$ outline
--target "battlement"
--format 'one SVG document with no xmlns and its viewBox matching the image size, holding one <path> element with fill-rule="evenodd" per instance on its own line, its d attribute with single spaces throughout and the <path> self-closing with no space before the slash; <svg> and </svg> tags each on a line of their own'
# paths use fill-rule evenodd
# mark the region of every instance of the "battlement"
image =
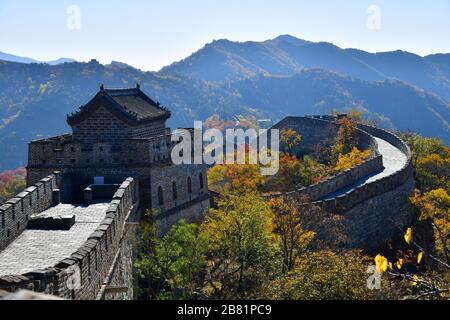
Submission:
<svg viewBox="0 0 450 320">
<path fill-rule="evenodd" d="M 27 190 L 0 208 L 0 254 L 0 289 L 15 291 L 19 289 L 29 289 L 73 299 L 133 298 L 133 255 L 137 237 L 135 229 L 141 213 L 148 209 L 155 210 L 159 213 L 157 217 L 158 230 L 161 235 L 181 219 L 188 221 L 200 221 L 209 208 L 206 166 L 201 164 L 176 166 L 171 162 L 171 153 L 175 143 L 171 141 L 171 133 L 164 123 L 171 115 L 170 111 L 144 94 L 139 87 L 128 89 L 106 89 L 102 86 L 96 96 L 78 111 L 67 117 L 73 133 L 30 142 L 27 171 Z"/>
<path fill-rule="evenodd" d="M 106 288 L 112 276 L 111 266 L 120 263 L 118 258 L 122 250 L 132 250 L 128 248 L 123 248 L 126 232 L 126 223 L 131 215 L 137 210 L 139 205 L 138 186 L 133 178 L 128 178 L 118 188 L 104 214 L 103 218 L 97 225 L 96 229 L 85 239 L 83 244 L 57 263 L 47 267 L 16 275 L 12 274 L 0 276 L 0 290 L 15 291 L 19 289 L 27 289 L 54 295 L 69 299 L 104 299 L 108 295 Z M 131 286 L 125 294 L 133 296 L 133 289 Z"/>
<path fill-rule="evenodd" d="M 41 212 L 47 209 L 53 205 L 60 202 L 59 201 L 60 172 L 54 172 L 54 173 L 40 180 L 40 181 L 24 190 L 13 198 L 8 200 L 5 204 L 0 207 L 0 251 L 7 247 L 12 242 L 25 230 L 30 219 L 33 214 Z"/>
<path fill-rule="evenodd" d="M 150 138 L 137 138 L 124 140 L 119 144 L 111 142 L 97 142 L 86 146 L 83 142 L 75 140 L 72 135 L 65 135 L 32 142 L 29 145 L 29 149 L 28 168 L 35 168 L 82 167 L 115 166 L 119 167 L 128 166 L 146 166 L 156 164 L 167 163 L 174 144 L 171 140 L 171 136 L 169 132 L 167 134 Z"/>
</svg>

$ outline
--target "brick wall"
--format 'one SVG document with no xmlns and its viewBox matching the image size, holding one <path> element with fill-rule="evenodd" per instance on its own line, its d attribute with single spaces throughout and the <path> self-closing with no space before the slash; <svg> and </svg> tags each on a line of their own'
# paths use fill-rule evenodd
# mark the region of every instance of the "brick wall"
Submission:
<svg viewBox="0 0 450 320">
<path fill-rule="evenodd" d="M 90 144 L 101 141 L 110 141 L 116 143 L 120 143 L 121 140 L 131 137 L 132 128 L 128 125 L 109 112 L 106 107 L 99 107 L 92 115 L 82 122 L 73 126 L 73 135 L 75 139 L 89 145 Z"/>
<path fill-rule="evenodd" d="M 306 197 L 316 205 L 321 207 L 326 211 L 344 216 L 344 222 L 350 242 L 350 246 L 357 247 L 375 248 L 394 235 L 402 232 L 411 223 L 412 213 L 408 199 L 414 187 L 413 170 L 410 149 L 399 137 L 385 130 L 365 125 L 358 125 L 359 133 L 359 148 L 372 150 L 371 157 L 362 164 L 319 183 L 291 192 Z M 279 129 L 292 128 L 303 135 L 305 144 L 299 152 L 314 150 L 313 144 L 318 144 L 322 141 L 332 141 L 338 129 L 338 124 L 331 122 L 336 118 L 324 116 L 315 116 L 313 117 L 288 117 L 274 127 Z M 373 136 L 380 138 L 392 144 L 407 156 L 407 162 L 400 170 L 380 179 L 351 190 L 340 196 L 322 201 L 315 201 L 346 186 L 371 173 L 379 171 L 383 168 L 382 158 L 377 149 L 377 145 Z M 282 194 L 273 193 L 266 197 L 278 197 Z M 331 133 L 332 137 L 327 137 L 323 135 Z"/>
<path fill-rule="evenodd" d="M 6 202 L 5 204 L 0 207 L 0 250 L 2 250 L 18 237 L 26 228 L 29 218 L 35 213 L 41 212 L 52 206 L 55 202 L 59 203 L 58 194 L 60 179 L 60 172 L 57 172 L 39 180 L 36 184 L 32 185 L 25 190 Z"/>
<path fill-rule="evenodd" d="M 87 240 L 81 248 L 65 259 L 54 266 L 43 270 L 39 270 L 22 275 L 15 275 L 0 277 L 0 290 L 15 291 L 19 289 L 28 289 L 69 299 L 87 300 L 104 298 L 105 289 L 108 284 L 107 280 L 113 277 L 111 267 L 116 262 L 123 238 L 126 232 L 126 222 L 129 216 L 139 207 L 138 188 L 137 184 L 133 178 L 128 178 L 118 189 L 103 221 L 97 229 Z M 79 283 L 82 287 L 75 289 L 70 285 L 70 278 L 75 283 Z M 126 294 L 130 299 L 133 295 L 133 289 L 131 286 Z M 127 279 L 123 279 L 124 283 L 128 283 Z"/>
</svg>

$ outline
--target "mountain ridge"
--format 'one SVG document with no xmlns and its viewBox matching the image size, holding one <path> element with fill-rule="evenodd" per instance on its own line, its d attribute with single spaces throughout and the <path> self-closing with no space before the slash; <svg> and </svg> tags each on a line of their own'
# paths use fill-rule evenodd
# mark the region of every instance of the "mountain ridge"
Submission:
<svg viewBox="0 0 450 320">
<path fill-rule="evenodd" d="M 66 63 L 70 63 L 75 62 L 77 61 L 71 58 L 59 58 L 54 60 L 46 61 L 40 61 L 32 58 L 19 56 L 7 53 L 1 52 L 0 53 L 0 60 L 12 62 L 25 63 L 25 64 L 38 63 L 36 64 L 42 63 L 50 65 L 56 65 Z"/>
<path fill-rule="evenodd" d="M 435 93 L 450 101 L 450 54 L 435 54 L 422 57 L 416 54 L 400 50 L 385 52 L 371 53 L 358 49 L 343 49 L 331 43 L 325 42 L 312 42 L 300 39 L 287 35 L 283 35 L 273 39 L 260 42 L 251 41 L 245 42 L 234 42 L 226 39 L 216 40 L 208 44 L 188 57 L 161 69 L 160 74 L 176 74 L 192 78 L 223 82 L 237 80 L 255 76 L 257 74 L 292 75 L 304 68 L 319 68 L 336 71 L 345 74 L 364 80 L 372 81 L 395 78 L 411 83 Z M 213 71 L 212 65 L 217 66 Z"/>
<path fill-rule="evenodd" d="M 26 165 L 28 141 L 69 132 L 69 128 L 65 122 L 66 116 L 94 96 L 100 84 L 110 87 L 134 87 L 138 82 L 147 94 L 169 108 L 173 115 L 168 124 L 172 127 L 191 127 L 194 120 L 205 120 L 212 115 L 218 115 L 225 120 L 233 119 L 237 115 L 270 118 L 275 122 L 289 115 L 328 114 L 332 108 L 344 112 L 351 108 L 362 111 L 365 119 L 374 121 L 384 128 L 415 131 L 426 136 L 436 136 L 450 144 L 450 106 L 448 100 L 429 89 L 401 79 L 377 75 L 375 80 L 362 79 L 333 69 L 300 66 L 294 55 L 298 47 L 310 46 L 310 42 L 285 35 L 275 38 L 268 43 L 248 42 L 245 46 L 228 40 L 219 40 L 206 46 L 209 50 L 200 50 L 201 55 L 185 58 L 195 66 L 206 60 L 198 74 L 212 72 L 216 76 L 233 75 L 230 80 L 214 81 L 166 70 L 158 72 L 145 72 L 122 62 L 113 62 L 103 65 L 94 59 L 89 62 L 77 62 L 54 65 L 0 61 L 0 149 L 3 155 L 0 159 L 0 170 Z M 356 65 L 361 69 L 370 67 L 381 58 L 360 50 L 350 48 L 352 57 L 348 59 L 349 53 L 329 44 L 319 44 L 325 51 L 320 59 L 327 60 L 327 54 L 336 52 L 348 62 L 362 58 Z M 445 74 L 450 68 L 447 53 L 425 57 L 439 66 L 438 72 Z M 400 60 L 398 68 L 407 70 L 411 62 Z M 407 60 L 418 61 L 423 65 L 423 60 L 413 55 L 407 55 Z M 380 57 L 389 60 L 391 55 L 399 59 L 394 52 Z M 444 75 L 441 79 L 444 87 L 448 78 Z M 370 63 L 364 66 L 368 58 Z M 311 52 L 306 56 L 313 57 Z"/>
</svg>

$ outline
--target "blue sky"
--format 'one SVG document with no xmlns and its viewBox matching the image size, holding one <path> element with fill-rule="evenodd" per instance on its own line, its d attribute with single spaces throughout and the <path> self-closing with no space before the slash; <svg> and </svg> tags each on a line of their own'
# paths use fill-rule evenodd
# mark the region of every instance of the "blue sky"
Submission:
<svg viewBox="0 0 450 320">
<path fill-rule="evenodd" d="M 332 42 L 339 46 L 357 48 L 373 52 L 400 49 L 423 55 L 439 52 L 450 53 L 450 0 L 331 0 L 313 1 L 291 0 L 159 0 L 94 0 L 44 0 L 40 1 L 18 0 L 0 0 L 0 51 L 45 60 L 49 60 L 61 57 L 71 57 L 81 61 L 86 61 L 95 58 L 104 64 L 113 60 L 125 62 L 145 70 L 158 70 L 163 66 L 187 56 L 212 40 L 225 38 L 237 41 L 255 40 L 259 41 L 273 38 L 281 34 L 290 34 L 306 40 Z M 67 25 L 67 20 L 74 16 L 66 12 L 69 5 L 76 5 L 80 10 L 80 29 L 71 30 Z M 366 12 L 370 5 L 376 5 L 380 10 L 379 29 L 367 28 L 367 20 L 372 16 Z"/>
</svg>

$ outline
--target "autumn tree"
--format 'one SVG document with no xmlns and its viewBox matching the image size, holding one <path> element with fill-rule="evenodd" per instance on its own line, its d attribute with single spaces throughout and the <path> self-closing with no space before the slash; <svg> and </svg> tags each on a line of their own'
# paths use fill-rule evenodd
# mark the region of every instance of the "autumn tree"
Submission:
<svg viewBox="0 0 450 320">
<path fill-rule="evenodd" d="M 352 151 L 352 149 L 358 145 L 358 136 L 357 123 L 355 120 L 345 117 L 338 121 L 340 126 L 333 149 L 336 157 L 340 154 L 343 155 L 347 154 Z"/>
<path fill-rule="evenodd" d="M 4 202 L 13 197 L 24 189 L 26 188 L 26 168 L 20 168 L 15 170 L 10 170 L 4 171 L 0 173 L 0 204 Z"/>
<path fill-rule="evenodd" d="M 218 204 L 218 210 L 211 210 L 200 227 L 201 233 L 209 239 L 209 263 L 207 280 L 208 284 L 206 291 L 209 296 L 216 298 L 248 298 L 254 296 L 256 291 L 272 274 L 276 269 L 277 257 L 277 238 L 273 232 L 273 215 L 265 201 L 254 192 L 233 190 L 226 192 Z"/>
<path fill-rule="evenodd" d="M 399 253 L 399 255 L 396 259 L 391 261 L 383 255 L 379 254 L 374 259 L 377 271 L 382 278 L 394 283 L 395 286 L 400 289 L 399 295 L 404 299 L 440 299 L 447 300 L 450 296 L 450 265 L 446 262 L 437 257 L 431 252 L 427 251 L 422 245 L 414 240 L 415 239 L 413 228 L 408 228 L 404 235 L 404 241 L 409 247 L 409 249 Z"/>
<path fill-rule="evenodd" d="M 264 186 L 266 182 L 266 177 L 261 174 L 261 169 L 259 165 L 247 164 L 229 164 L 225 165 L 216 165 L 208 170 L 208 175 L 210 187 L 218 192 L 228 191 L 236 189 L 243 189 L 253 191 L 258 190 Z"/>
<path fill-rule="evenodd" d="M 280 159 L 280 166 L 278 174 L 276 178 L 276 185 L 277 191 L 292 191 L 295 187 L 300 185 L 304 185 L 308 183 L 304 178 L 302 174 L 303 166 L 299 160 L 294 156 L 288 154 L 284 154 Z"/>
<path fill-rule="evenodd" d="M 362 151 L 361 151 L 355 147 L 353 147 L 353 148 L 349 153 L 345 154 L 339 154 L 338 156 L 338 160 L 335 166 L 334 167 L 334 172 L 337 173 L 345 171 L 355 166 L 362 164 L 366 159 L 370 157 L 371 152 L 370 150 Z"/>
<path fill-rule="evenodd" d="M 294 130 L 290 128 L 291 129 L 285 130 L 281 130 L 280 133 L 280 141 L 282 144 L 287 149 L 287 153 L 290 157 L 294 156 L 294 149 L 301 143 L 302 139 L 301 135 L 300 135 Z"/>
<path fill-rule="evenodd" d="M 352 120 L 356 122 L 357 123 L 362 123 L 363 119 L 362 114 L 360 111 L 353 109 L 352 109 L 347 112 L 347 117 Z"/>
<path fill-rule="evenodd" d="M 422 194 L 418 192 L 410 198 L 412 203 L 420 214 L 420 220 L 426 220 L 431 222 L 434 230 L 436 249 L 439 255 L 443 256 L 446 262 L 450 265 L 450 251 L 449 253 L 450 245 L 450 196 L 445 189 L 438 188 L 440 189 L 435 189 L 426 193 Z"/>
<path fill-rule="evenodd" d="M 447 147 L 443 154 L 439 154 L 433 153 L 417 159 L 415 163 L 415 174 L 418 188 L 423 191 L 429 191 L 435 188 L 442 188 L 450 191 L 450 149 Z"/>
<path fill-rule="evenodd" d="M 370 258 L 357 251 L 346 251 L 336 252 L 325 250 L 324 251 L 308 252 L 300 257 L 294 269 L 290 272 L 266 284 L 263 291 L 264 298 L 279 300 L 360 300 L 375 299 L 379 297 L 380 292 L 370 291 L 367 287 L 367 266 L 373 264 Z"/>
<path fill-rule="evenodd" d="M 299 256 L 305 253 L 310 243 L 315 236 L 314 232 L 303 229 L 301 224 L 300 215 L 295 200 L 287 196 L 274 199 L 269 202 L 270 207 L 274 213 L 274 220 L 275 232 L 280 236 L 281 249 L 283 256 L 283 272 L 292 270 Z"/>
</svg>

